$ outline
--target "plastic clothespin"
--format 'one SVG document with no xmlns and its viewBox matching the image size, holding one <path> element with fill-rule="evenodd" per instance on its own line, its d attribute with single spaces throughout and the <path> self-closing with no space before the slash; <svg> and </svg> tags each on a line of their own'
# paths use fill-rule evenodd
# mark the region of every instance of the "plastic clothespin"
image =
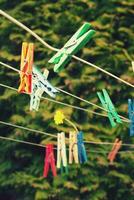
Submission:
<svg viewBox="0 0 134 200">
<path fill-rule="evenodd" d="M 130 127 L 129 125 L 130 129 L 130 136 L 134 136 L 134 99 L 128 99 L 128 111 L 130 122 Z"/>
<path fill-rule="evenodd" d="M 116 111 L 114 106 L 106 90 L 104 89 L 103 89 L 101 94 L 101 92 L 97 92 L 97 94 L 101 102 L 103 107 L 105 108 L 103 109 L 106 109 L 108 113 L 108 117 L 110 121 L 112 127 L 115 127 L 116 125 L 116 123 L 122 123 L 122 122 L 117 112 Z"/>
<path fill-rule="evenodd" d="M 92 29 L 91 28 L 91 24 L 89 23 L 84 23 L 80 28 L 70 39 L 64 46 L 64 47 L 57 52 L 48 62 L 51 63 L 55 64 L 54 68 L 54 72 L 60 72 L 70 60 L 72 55 L 76 53 L 82 48 L 86 45 L 95 33 L 96 32 Z"/>
<path fill-rule="evenodd" d="M 78 156 L 78 151 L 77 138 L 77 134 L 74 132 L 70 132 L 69 135 L 69 164 L 72 164 L 73 162 L 73 158 L 76 164 L 77 163 L 78 164 L 79 163 Z"/>
<path fill-rule="evenodd" d="M 44 168 L 43 177 L 47 177 L 49 169 L 50 165 L 51 167 L 51 171 L 52 169 L 53 176 L 57 176 L 56 169 L 55 161 L 54 154 L 53 145 L 51 144 L 47 144 L 46 147 L 46 153 L 44 163 Z"/>
<path fill-rule="evenodd" d="M 122 142 L 120 139 L 116 138 L 116 139 L 113 145 L 112 149 L 108 155 L 108 158 L 110 162 L 110 164 L 113 164 L 113 160 L 114 161 L 117 154 L 120 148 L 121 148 Z"/>
<path fill-rule="evenodd" d="M 22 93 L 26 93 L 31 94 L 32 90 L 32 75 L 33 61 L 34 47 L 33 43 L 29 43 L 23 42 L 22 46 L 21 57 L 20 72 L 21 70 L 20 75 L 20 85 L 18 89 L 18 92 Z"/>
<path fill-rule="evenodd" d="M 68 173 L 67 160 L 66 149 L 65 138 L 65 134 L 63 131 L 62 133 L 58 133 L 57 142 L 57 168 L 61 168 L 62 173 L 63 171 L 62 165 L 65 169 L 65 172 Z"/>
<path fill-rule="evenodd" d="M 35 66 L 33 69 L 33 75 L 34 83 L 39 87 L 45 92 L 49 95 L 54 98 L 56 97 L 56 94 L 58 91 L 56 88 L 51 85 L 47 79 L 49 74 L 49 71 L 45 69 L 44 74 L 42 74 Z"/>
<path fill-rule="evenodd" d="M 33 92 L 30 96 L 30 111 L 34 110 L 37 111 L 38 111 L 41 97 L 44 91 L 41 89 L 36 87 L 36 86 L 35 84 L 33 88 Z"/>
<path fill-rule="evenodd" d="M 87 156 L 86 151 L 83 140 L 83 133 L 81 130 L 77 135 L 77 140 L 78 148 L 78 152 L 79 162 L 82 163 L 87 162 Z"/>
<path fill-rule="evenodd" d="M 43 75 L 35 66 L 33 69 L 33 91 L 31 95 L 30 106 L 30 110 L 34 110 L 38 111 L 39 106 L 41 97 L 44 92 L 45 92 L 49 95 L 54 98 L 56 97 L 56 93 L 58 92 L 47 80 L 49 73 L 50 72 L 46 69 L 45 68 Z"/>
</svg>

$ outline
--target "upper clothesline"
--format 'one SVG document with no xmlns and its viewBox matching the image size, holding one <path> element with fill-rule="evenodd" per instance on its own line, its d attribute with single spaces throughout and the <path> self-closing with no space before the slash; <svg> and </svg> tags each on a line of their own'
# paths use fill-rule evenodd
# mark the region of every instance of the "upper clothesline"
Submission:
<svg viewBox="0 0 134 200">
<path fill-rule="evenodd" d="M 59 49 L 53 47 L 46 42 L 39 36 L 33 31 L 23 24 L 11 16 L 9 15 L 5 12 L 1 10 L 0 9 L 0 14 L 2 15 L 17 25 L 28 32 L 33 36 L 39 41 L 46 47 L 53 51 L 59 51 Z M 114 74 L 107 71 L 101 68 L 96 65 L 89 62 L 74 55 L 72 55 L 73 58 L 79 61 L 95 68 L 110 76 L 119 81 L 133 88 L 134 88 L 134 85 L 126 81 L 115 75 Z"/>
</svg>

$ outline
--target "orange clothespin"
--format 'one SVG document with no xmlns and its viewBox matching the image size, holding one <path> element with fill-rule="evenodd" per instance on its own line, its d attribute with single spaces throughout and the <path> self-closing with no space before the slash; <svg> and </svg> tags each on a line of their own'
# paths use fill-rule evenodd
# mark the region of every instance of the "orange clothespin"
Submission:
<svg viewBox="0 0 134 200">
<path fill-rule="evenodd" d="M 18 92 L 22 93 L 26 93 L 31 94 L 32 92 L 32 75 L 33 61 L 34 47 L 33 43 L 29 43 L 23 42 L 22 47 L 21 56 L 20 71 L 21 71 L 20 74 L 20 85 L 18 89 Z"/>
<path fill-rule="evenodd" d="M 74 132 L 70 132 L 69 137 L 69 164 L 72 164 L 73 160 L 73 157 L 76 164 L 77 163 L 78 164 L 79 163 L 78 156 L 78 151 L 77 138 L 77 134 Z"/>
<path fill-rule="evenodd" d="M 116 139 L 113 145 L 112 149 L 109 154 L 108 157 L 108 158 L 110 162 L 110 164 L 113 164 L 113 160 L 114 161 L 117 154 L 120 148 L 121 148 L 122 142 L 120 139 L 116 138 Z"/>
</svg>

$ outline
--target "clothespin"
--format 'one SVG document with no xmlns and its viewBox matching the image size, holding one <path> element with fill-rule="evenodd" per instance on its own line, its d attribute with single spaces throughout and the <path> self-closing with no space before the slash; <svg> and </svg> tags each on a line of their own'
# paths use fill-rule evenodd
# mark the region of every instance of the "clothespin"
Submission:
<svg viewBox="0 0 134 200">
<path fill-rule="evenodd" d="M 92 29 L 91 28 L 91 24 L 87 23 L 84 23 L 81 27 L 70 39 L 64 46 L 64 47 L 57 52 L 48 62 L 51 63 L 55 64 L 54 69 L 55 72 L 60 72 L 70 60 L 72 55 L 76 53 L 82 48 L 85 46 L 95 33 L 96 32 Z"/>
<path fill-rule="evenodd" d="M 33 91 L 31 95 L 30 96 L 30 111 L 34 110 L 37 111 L 38 111 L 40 102 L 40 100 L 44 91 L 40 88 L 38 88 L 35 84 L 33 87 Z"/>
<path fill-rule="evenodd" d="M 33 61 L 34 47 L 33 43 L 29 43 L 23 42 L 22 46 L 21 57 L 20 72 L 21 70 L 20 75 L 20 85 L 18 89 L 18 92 L 22 93 L 26 93 L 31 94 L 32 90 L 32 73 Z"/>
<path fill-rule="evenodd" d="M 108 117 L 110 121 L 112 127 L 115 127 L 116 125 L 116 123 L 122 123 L 122 122 L 117 112 L 116 111 L 114 106 L 106 90 L 104 89 L 103 89 L 101 94 L 101 92 L 97 92 L 97 94 L 101 102 L 103 107 L 107 110 L 108 114 Z"/>
<path fill-rule="evenodd" d="M 128 99 L 128 111 L 130 122 L 130 127 L 129 125 L 130 129 L 130 136 L 134 136 L 134 99 Z"/>
<path fill-rule="evenodd" d="M 113 145 L 112 149 L 109 154 L 108 157 L 108 158 L 110 162 L 110 164 L 113 164 L 113 160 L 114 161 L 117 154 L 120 148 L 121 148 L 122 142 L 120 139 L 116 138 L 116 139 Z"/>
<path fill-rule="evenodd" d="M 51 167 L 51 171 L 52 169 L 53 176 L 57 176 L 55 162 L 54 154 L 53 145 L 51 144 L 47 144 L 46 147 L 46 153 L 44 163 L 44 168 L 43 177 L 47 177 L 49 169 L 50 165 Z"/>
<path fill-rule="evenodd" d="M 83 133 L 81 130 L 77 135 L 77 140 L 78 148 L 78 152 L 79 162 L 82 163 L 87 162 L 87 158 L 86 151 L 83 140 Z"/>
<path fill-rule="evenodd" d="M 65 139 L 65 135 L 63 131 L 62 133 L 58 133 L 57 142 L 57 168 L 61 168 L 62 170 L 62 164 L 65 169 L 65 172 L 68 173 L 67 163 L 66 148 Z"/>
<path fill-rule="evenodd" d="M 77 138 L 77 134 L 74 132 L 70 132 L 69 137 L 69 164 L 72 164 L 74 158 L 75 163 L 79 164 L 77 163 L 79 163 L 78 156 L 78 151 Z"/>
<path fill-rule="evenodd" d="M 34 66 L 33 71 L 33 91 L 31 95 L 30 106 L 30 110 L 34 110 L 38 111 L 39 106 L 41 97 L 44 92 L 45 92 L 49 95 L 54 98 L 56 97 L 56 93 L 58 92 L 48 81 L 47 79 L 49 74 L 49 71 L 46 69 L 45 69 L 43 74 L 36 68 Z"/>
<path fill-rule="evenodd" d="M 33 77 L 35 78 L 33 78 L 36 85 L 46 92 L 47 94 L 54 98 L 56 97 L 56 93 L 58 92 L 56 88 L 51 85 L 47 79 L 49 74 L 49 71 L 46 69 L 45 68 L 43 75 L 35 66 L 33 69 Z"/>
</svg>

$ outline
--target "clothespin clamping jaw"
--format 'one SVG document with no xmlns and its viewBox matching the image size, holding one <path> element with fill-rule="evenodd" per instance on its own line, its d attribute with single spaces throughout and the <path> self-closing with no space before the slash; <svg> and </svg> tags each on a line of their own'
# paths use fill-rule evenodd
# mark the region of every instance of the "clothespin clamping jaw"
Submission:
<svg viewBox="0 0 134 200">
<path fill-rule="evenodd" d="M 122 145 L 122 141 L 119 139 L 117 137 L 113 145 L 112 149 L 108 155 L 108 159 L 110 162 L 110 164 L 113 164 L 113 160 L 114 161 L 117 154 Z"/>
<path fill-rule="evenodd" d="M 67 160 L 66 150 L 65 137 L 65 133 L 61 132 L 63 133 L 58 133 L 57 142 L 57 168 L 59 169 L 61 168 L 62 173 L 63 171 L 62 165 L 65 169 L 65 172 L 68 173 Z"/>
<path fill-rule="evenodd" d="M 134 99 L 128 99 L 128 111 L 130 122 L 130 127 L 129 125 L 130 129 L 130 136 L 134 136 Z"/>
<path fill-rule="evenodd" d="M 49 74 L 49 71 L 46 69 L 45 68 L 43 75 L 35 66 L 33 69 L 33 91 L 31 95 L 30 106 L 30 110 L 34 110 L 38 111 L 39 106 L 41 97 L 44 92 L 45 92 L 49 95 L 54 98 L 56 97 L 56 93 L 58 92 L 48 81 L 47 79 Z"/>
<path fill-rule="evenodd" d="M 83 163 L 87 162 L 87 157 L 86 150 L 84 144 L 83 137 L 83 133 L 81 130 L 77 135 L 78 150 L 78 155 L 80 164 L 81 163 Z"/>
<path fill-rule="evenodd" d="M 110 121 L 112 127 L 115 127 L 116 125 L 116 123 L 122 123 L 122 122 L 117 112 L 116 111 L 114 106 L 106 90 L 104 89 L 103 89 L 101 94 L 101 92 L 97 92 L 97 94 L 102 104 L 103 108 L 107 110 L 108 114 L 108 117 Z"/>
<path fill-rule="evenodd" d="M 31 94 L 32 90 L 32 75 L 33 61 L 34 47 L 33 43 L 29 43 L 23 42 L 22 47 L 21 56 L 20 73 L 20 85 L 18 89 L 18 92 L 23 93 Z"/>
<path fill-rule="evenodd" d="M 69 164 L 72 164 L 73 162 L 73 158 L 76 164 L 77 163 L 78 164 L 79 163 L 78 156 L 78 151 L 77 138 L 77 134 L 74 132 L 70 132 L 69 137 Z"/>
<path fill-rule="evenodd" d="M 44 163 L 44 168 L 43 177 L 47 177 L 50 166 L 51 166 L 51 171 L 52 169 L 53 176 L 57 176 L 55 162 L 54 154 L 53 145 L 51 144 L 47 144 L 46 147 L 46 153 Z"/>
<path fill-rule="evenodd" d="M 96 32 L 92 29 L 91 28 L 91 24 L 87 23 L 84 23 L 81 27 L 71 38 L 64 46 L 64 47 L 57 52 L 48 62 L 51 63 L 55 64 L 54 68 L 54 72 L 60 72 L 70 60 L 72 55 L 76 53 L 82 48 L 85 46 L 95 33 Z"/>
</svg>

